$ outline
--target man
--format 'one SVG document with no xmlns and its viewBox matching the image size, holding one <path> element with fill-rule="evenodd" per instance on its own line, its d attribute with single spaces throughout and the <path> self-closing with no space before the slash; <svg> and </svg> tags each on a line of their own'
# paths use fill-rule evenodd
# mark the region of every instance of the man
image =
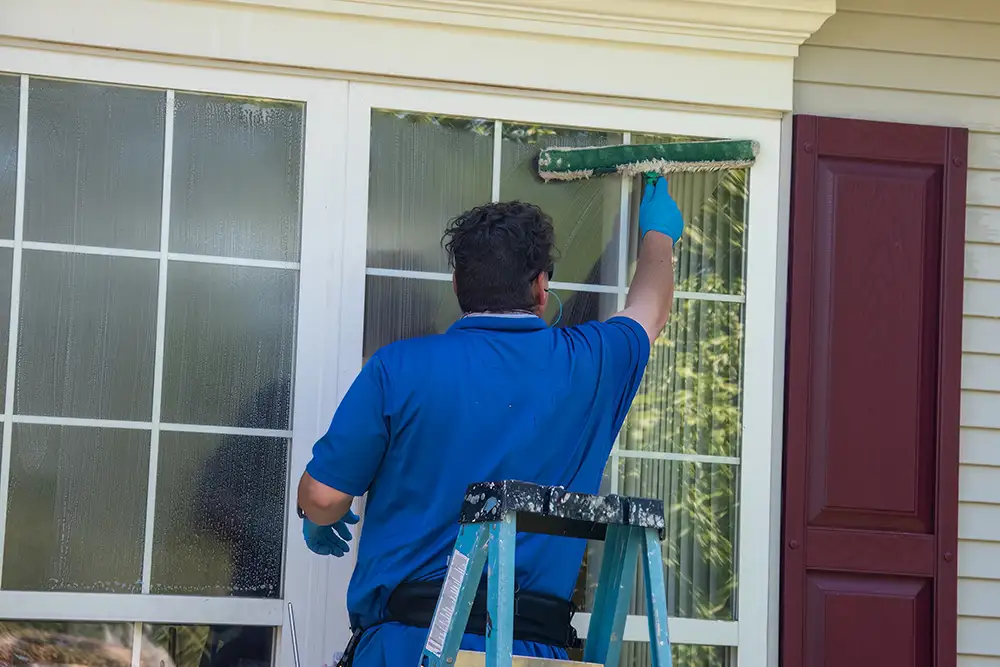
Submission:
<svg viewBox="0 0 1000 667">
<path fill-rule="evenodd" d="M 348 550 L 349 526 L 359 519 L 349 510 L 355 497 L 367 492 L 366 521 L 347 600 L 356 647 L 352 661 L 358 667 L 417 665 L 433 608 L 458 531 L 457 518 L 466 487 L 473 482 L 515 479 L 597 494 L 608 455 L 640 383 L 652 343 L 667 322 L 673 295 L 672 249 L 685 224 L 663 178 L 645 190 L 638 217 L 642 244 L 625 308 L 610 320 L 557 329 L 548 327 L 540 317 L 546 306 L 553 267 L 554 235 L 551 219 L 534 206 L 517 202 L 491 204 L 468 211 L 452 221 L 445 235 L 457 298 L 465 316 L 443 334 L 396 342 L 379 350 L 368 361 L 339 406 L 327 433 L 318 441 L 299 486 L 298 497 L 306 542 L 314 552 L 339 556 Z M 585 548 L 583 540 L 520 533 L 517 540 L 516 577 L 518 600 L 514 649 L 516 654 L 565 659 L 570 636 L 571 598 Z M 484 650 L 485 618 L 472 619 L 461 648 Z"/>
</svg>

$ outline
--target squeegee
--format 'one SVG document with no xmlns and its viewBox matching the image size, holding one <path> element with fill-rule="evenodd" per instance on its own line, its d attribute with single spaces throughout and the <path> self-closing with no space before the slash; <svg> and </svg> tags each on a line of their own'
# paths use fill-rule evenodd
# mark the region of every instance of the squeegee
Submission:
<svg viewBox="0 0 1000 667">
<path fill-rule="evenodd" d="M 553 147 L 542 149 L 537 160 L 538 174 L 545 181 L 557 180 L 566 181 L 616 174 L 629 177 L 644 174 L 650 179 L 676 172 L 702 172 L 746 168 L 753 165 L 759 149 L 758 143 L 750 140 L 708 140 L 655 144 L 642 144 L 595 147 Z"/>
</svg>

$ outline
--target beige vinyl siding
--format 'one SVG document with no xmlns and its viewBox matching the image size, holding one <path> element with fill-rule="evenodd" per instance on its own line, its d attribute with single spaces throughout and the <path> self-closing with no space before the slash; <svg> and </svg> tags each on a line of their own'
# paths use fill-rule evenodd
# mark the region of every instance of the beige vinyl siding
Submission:
<svg viewBox="0 0 1000 667">
<path fill-rule="evenodd" d="M 1000 2 L 981 0 L 840 0 L 837 13 L 803 47 L 795 69 L 795 113 L 970 127 L 965 296 L 964 301 L 959 546 L 959 666 L 964 667 L 1000 667 Z"/>
</svg>

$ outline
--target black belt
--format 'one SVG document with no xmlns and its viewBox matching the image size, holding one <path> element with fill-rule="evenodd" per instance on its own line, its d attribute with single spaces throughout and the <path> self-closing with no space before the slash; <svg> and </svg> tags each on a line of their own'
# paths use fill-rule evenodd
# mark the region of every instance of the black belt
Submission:
<svg viewBox="0 0 1000 667">
<path fill-rule="evenodd" d="M 514 597 L 514 612 L 513 639 L 523 641 L 534 642 L 566 649 L 578 648 L 582 645 L 571 622 L 576 607 L 571 602 L 558 597 L 516 589 Z M 394 622 L 413 627 L 430 628 L 442 584 L 442 580 L 422 582 L 403 582 L 393 591 L 388 600 L 388 614 L 383 622 Z M 482 584 L 476 593 L 465 633 L 485 636 L 493 627 L 487 611 L 487 588 Z M 361 636 L 366 629 L 356 629 L 338 665 L 346 667 L 352 664 L 354 651 Z"/>
</svg>

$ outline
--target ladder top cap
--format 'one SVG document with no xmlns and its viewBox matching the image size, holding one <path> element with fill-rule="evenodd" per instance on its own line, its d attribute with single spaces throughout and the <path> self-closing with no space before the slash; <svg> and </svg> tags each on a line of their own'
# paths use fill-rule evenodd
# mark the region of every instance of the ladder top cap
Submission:
<svg viewBox="0 0 1000 667">
<path fill-rule="evenodd" d="M 486 523 L 501 520 L 507 512 L 578 522 L 608 525 L 626 525 L 656 529 L 662 532 L 665 527 L 663 500 L 627 497 L 614 494 L 603 496 L 570 492 L 559 486 L 548 486 L 513 480 L 476 483 L 468 487 L 462 506 L 460 523 Z"/>
</svg>

